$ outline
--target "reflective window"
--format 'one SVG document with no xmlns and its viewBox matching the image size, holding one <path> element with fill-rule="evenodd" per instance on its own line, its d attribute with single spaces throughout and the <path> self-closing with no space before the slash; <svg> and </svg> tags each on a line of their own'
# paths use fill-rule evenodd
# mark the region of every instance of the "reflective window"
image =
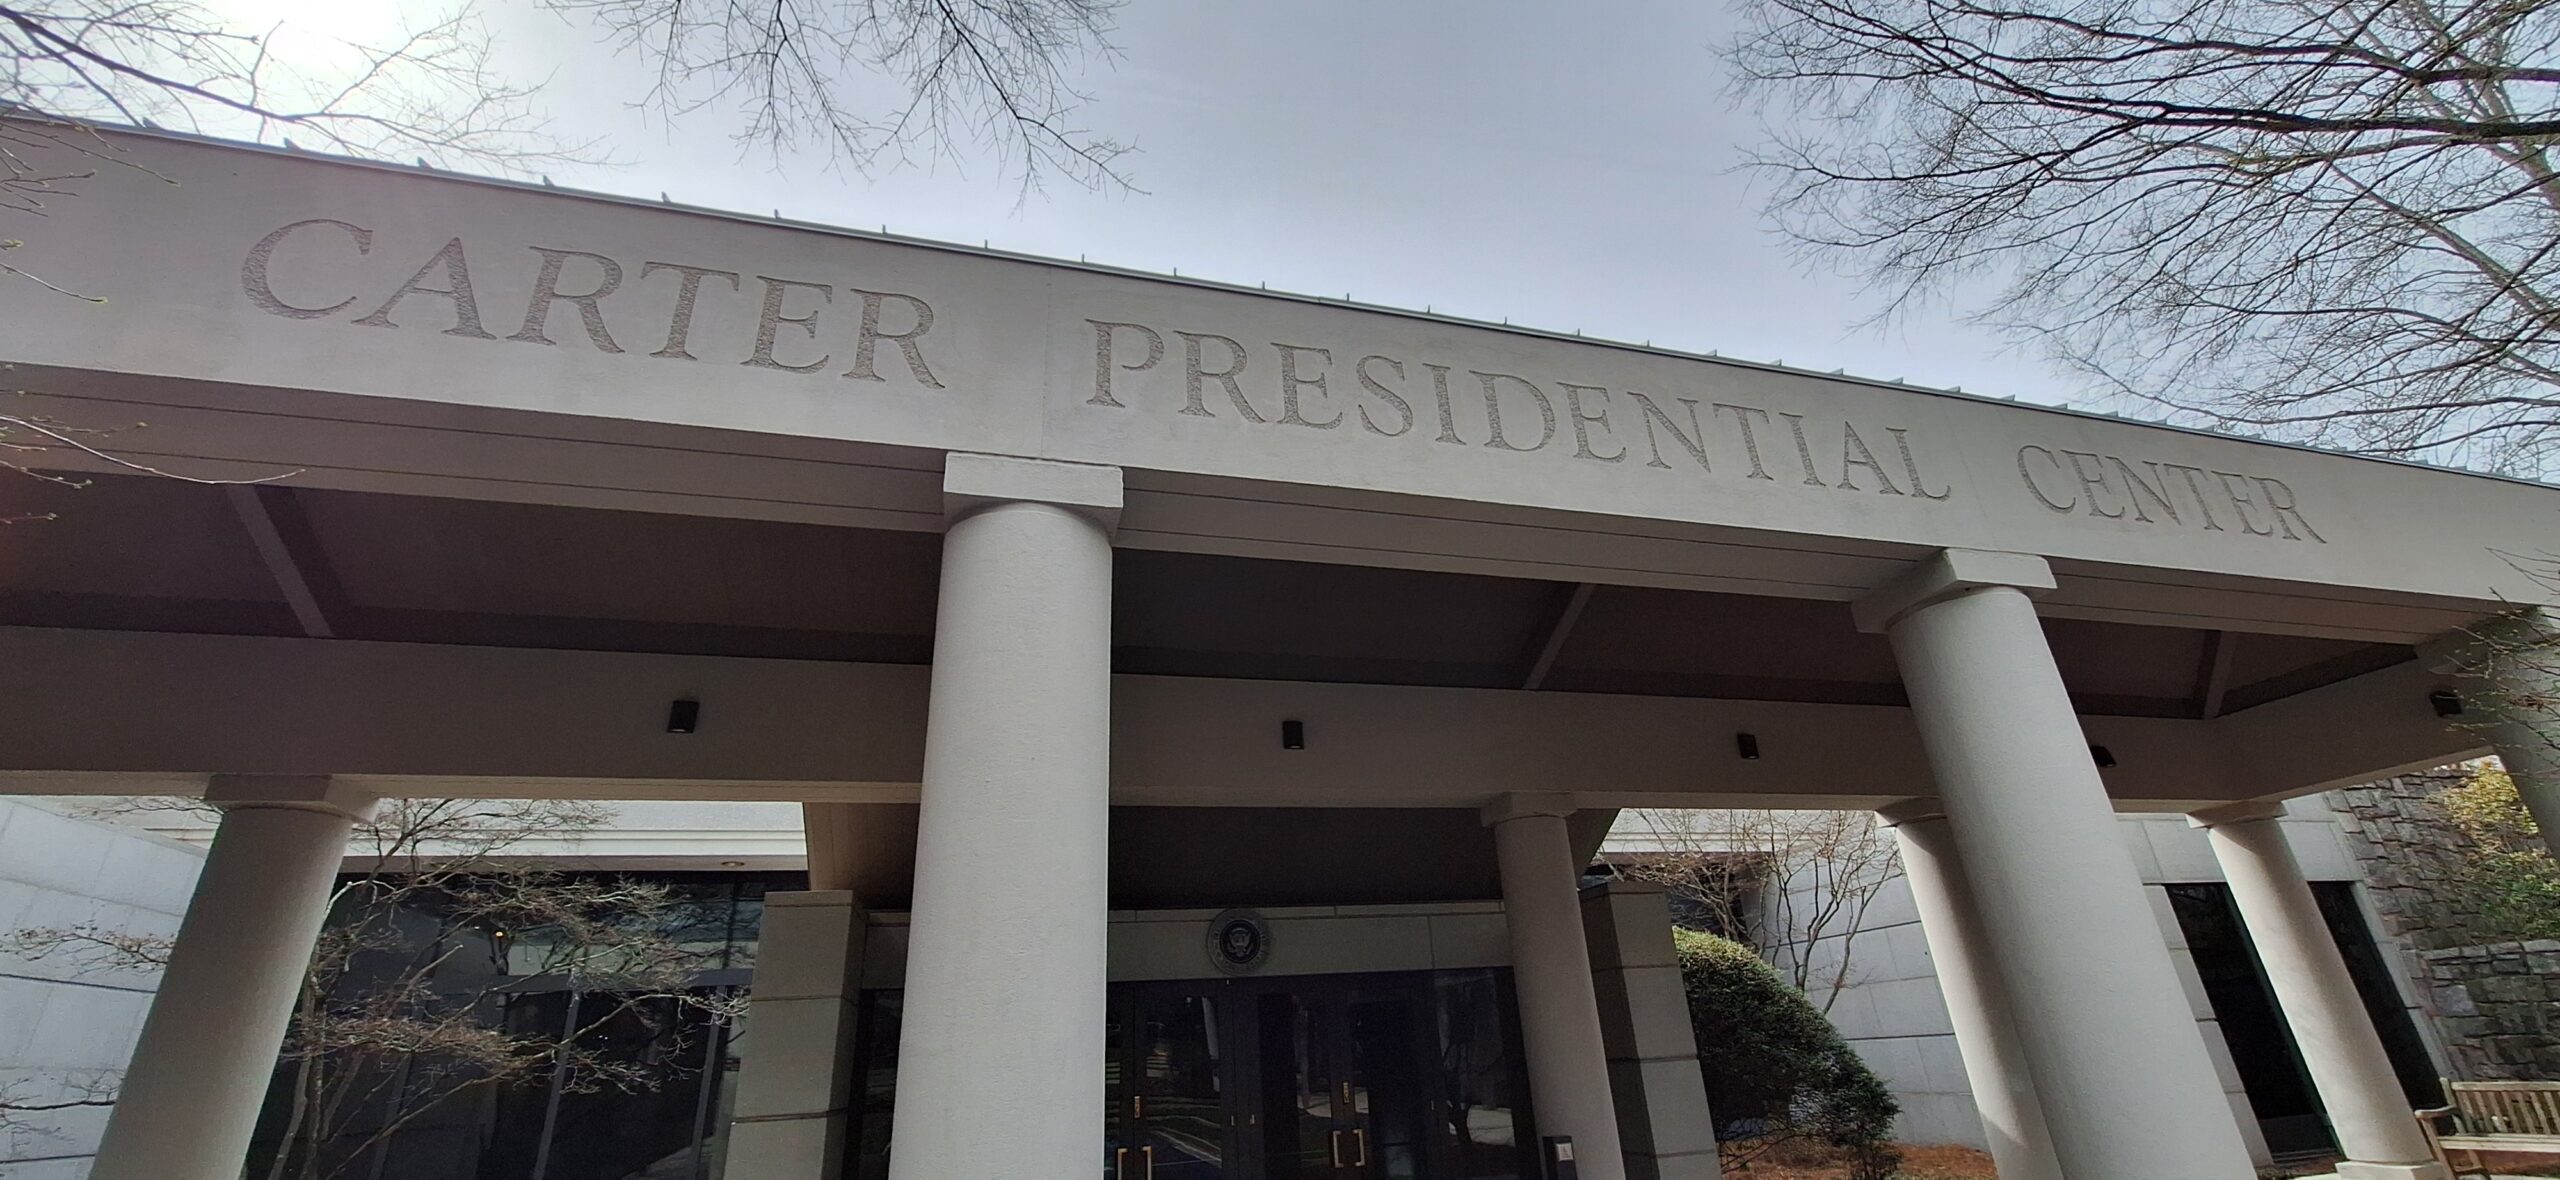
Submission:
<svg viewBox="0 0 2560 1180">
<path fill-rule="evenodd" d="M 306 995 L 268 1095 L 245 1173 L 252 1180 L 722 1180 L 728 1112 L 746 1037 L 742 1008 L 767 888 L 801 888 L 800 874 L 576 874 L 547 875 L 539 882 L 451 878 L 430 889 L 348 882 L 315 959 L 318 994 Z"/>
</svg>

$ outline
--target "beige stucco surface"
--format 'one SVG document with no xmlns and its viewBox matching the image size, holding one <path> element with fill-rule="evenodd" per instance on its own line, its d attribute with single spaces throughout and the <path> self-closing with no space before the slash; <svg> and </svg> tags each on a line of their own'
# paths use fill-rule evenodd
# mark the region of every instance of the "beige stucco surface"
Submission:
<svg viewBox="0 0 2560 1180">
<path fill-rule="evenodd" d="M 2506 556 L 2560 543 L 2560 490 L 1919 390 L 693 211 L 157 137 L 107 136 L 113 156 L 31 236 L 18 264 L 107 302 L 80 302 L 25 283 L 0 285 L 0 356 L 29 366 L 117 373 L 117 394 L 147 400 L 153 377 L 910 447 L 1041 456 L 1156 471 L 1727 527 L 1790 540 L 1988 548 L 2195 576 L 2481 601 L 2549 596 Z"/>
</svg>

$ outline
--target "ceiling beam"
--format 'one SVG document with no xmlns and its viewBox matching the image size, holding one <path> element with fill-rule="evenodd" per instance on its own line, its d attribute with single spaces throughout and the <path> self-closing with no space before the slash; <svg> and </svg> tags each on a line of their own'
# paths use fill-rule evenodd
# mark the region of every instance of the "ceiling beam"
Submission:
<svg viewBox="0 0 2560 1180">
<path fill-rule="evenodd" d="M 1596 583 L 1582 582 L 1571 586 L 1538 638 L 1522 678 L 1521 688 L 1525 690 L 1538 690 L 1550 674 L 1574 628 L 1596 588 Z"/>
<path fill-rule="evenodd" d="M 2234 653 L 2240 639 L 2240 634 L 2228 631 L 2213 631 L 2208 634 L 2207 646 L 2199 667 L 2196 695 L 2199 719 L 2210 720 L 2222 715 L 2230 686 Z"/>
<path fill-rule="evenodd" d="M 334 638 L 337 630 L 330 616 L 344 603 L 336 582 L 291 489 L 266 485 L 230 484 L 224 488 L 228 501 L 250 538 L 260 558 L 308 638 Z"/>
</svg>

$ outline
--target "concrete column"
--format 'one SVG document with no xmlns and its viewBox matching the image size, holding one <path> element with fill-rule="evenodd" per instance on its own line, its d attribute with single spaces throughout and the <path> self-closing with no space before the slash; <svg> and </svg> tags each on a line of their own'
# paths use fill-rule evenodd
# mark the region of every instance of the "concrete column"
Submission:
<svg viewBox="0 0 2560 1180">
<path fill-rule="evenodd" d="M 767 893 L 764 905 L 725 1168 L 727 1180 L 839 1180 L 852 1098 L 851 1050 L 866 924 L 850 890 Z"/>
<path fill-rule="evenodd" d="M 2426 644 L 2420 654 L 2437 673 L 2454 675 L 2466 708 L 2453 722 L 2478 731 L 2491 743 L 2555 857 L 2560 855 L 2560 623 L 2540 609 L 2528 609 L 2484 621 Z"/>
<path fill-rule="evenodd" d="M 223 812 L 90 1172 L 98 1180 L 238 1180 L 355 823 L 370 814 L 374 801 L 320 776 L 222 776 L 212 779 L 206 798 Z"/>
<path fill-rule="evenodd" d="M 1721 1173 L 1712 1117 L 1697 1056 L 1697 1044 L 1671 933 L 1671 918 L 1665 895 L 1659 887 L 1618 879 L 1582 891 L 1581 907 L 1628 1180 L 1718 1180 Z"/>
<path fill-rule="evenodd" d="M 1103 1156 L 1112 531 L 1122 496 L 1119 469 L 954 453 L 947 461 L 944 489 L 951 519 L 944 545 L 923 772 L 891 1158 L 891 1180 L 1043 1180 L 1093 1173 Z"/>
<path fill-rule="evenodd" d="M 2250 1180 L 2255 1171 L 2192 1016 L 2027 592 L 2052 588 L 2052 574 L 2040 557 L 1948 549 L 1855 604 L 1859 625 L 1891 640 L 1940 797 L 2012 1010 L 2019 1039 L 2062 1173 L 2076 1180 Z"/>
<path fill-rule="evenodd" d="M 1580 865 L 1574 855 L 1565 819 L 1575 808 L 1566 797 L 1513 795 L 1490 804 L 1482 814 L 1495 838 L 1535 1120 L 1541 1136 L 1571 1136 L 1582 1180 L 1627 1180 L 1622 1147 L 1579 897 Z"/>
<path fill-rule="evenodd" d="M 1915 800 L 1884 809 L 1882 819 L 1894 829 L 1905 879 L 1911 891 L 1989 1149 L 2001 1180 L 2064 1180 L 1995 959 L 1993 941 L 1984 924 L 1945 816 L 1936 800 Z"/>
<path fill-rule="evenodd" d="M 2336 1168 L 2341 1180 L 2451 1180 L 2446 1168 L 2435 1161 L 2342 956 L 2281 828 L 2282 804 L 2250 802 L 2196 812 L 2191 822 L 2206 830 L 2237 906 L 2346 1160 Z"/>
</svg>

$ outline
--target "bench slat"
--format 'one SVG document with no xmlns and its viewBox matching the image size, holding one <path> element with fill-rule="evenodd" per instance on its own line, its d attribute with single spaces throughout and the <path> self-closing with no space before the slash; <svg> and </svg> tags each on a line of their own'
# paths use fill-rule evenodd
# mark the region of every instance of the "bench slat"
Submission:
<svg viewBox="0 0 2560 1180">
<path fill-rule="evenodd" d="M 2445 1147 L 2466 1150 L 2560 1153 L 2560 1135 L 2476 1135 L 2462 1134 L 2442 1136 L 2437 1141 Z"/>
</svg>

